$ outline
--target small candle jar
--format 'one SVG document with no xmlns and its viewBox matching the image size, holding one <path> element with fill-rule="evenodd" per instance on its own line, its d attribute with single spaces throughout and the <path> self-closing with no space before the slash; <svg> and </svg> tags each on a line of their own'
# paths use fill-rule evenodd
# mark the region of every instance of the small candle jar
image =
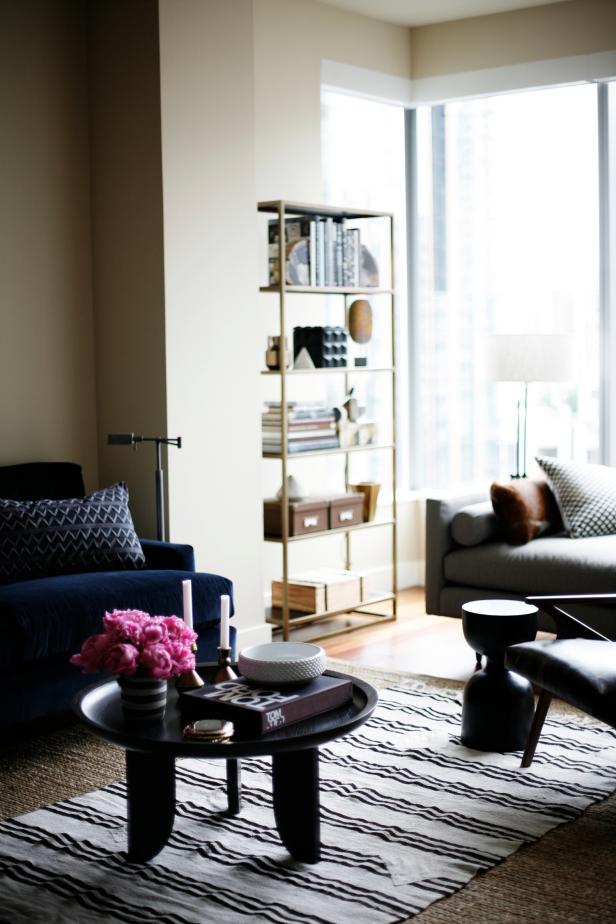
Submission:
<svg viewBox="0 0 616 924">
<path fill-rule="evenodd" d="M 265 356 L 265 361 L 267 368 L 273 371 L 281 369 L 281 357 L 280 342 L 281 338 L 278 336 L 270 336 L 268 339 L 268 344 Z M 288 348 L 288 341 L 285 336 L 284 341 L 283 360 L 287 369 L 290 365 L 290 354 Z"/>
</svg>

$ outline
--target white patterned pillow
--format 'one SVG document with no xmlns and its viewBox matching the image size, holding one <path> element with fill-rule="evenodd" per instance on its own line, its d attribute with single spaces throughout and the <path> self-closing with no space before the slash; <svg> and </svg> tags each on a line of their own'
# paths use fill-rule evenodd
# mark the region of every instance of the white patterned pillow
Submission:
<svg viewBox="0 0 616 924">
<path fill-rule="evenodd" d="M 605 465 L 563 462 L 553 458 L 537 457 L 536 461 L 543 470 L 555 495 L 565 527 L 571 537 L 576 538 L 616 534 L 616 469 Z"/>
</svg>

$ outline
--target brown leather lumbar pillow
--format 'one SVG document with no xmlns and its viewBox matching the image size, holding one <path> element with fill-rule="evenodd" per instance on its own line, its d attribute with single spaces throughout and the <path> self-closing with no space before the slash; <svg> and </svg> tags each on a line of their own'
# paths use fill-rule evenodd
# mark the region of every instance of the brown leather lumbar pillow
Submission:
<svg viewBox="0 0 616 924">
<path fill-rule="evenodd" d="M 490 494 L 495 515 L 501 524 L 506 540 L 513 544 L 523 544 L 550 530 L 555 531 L 562 528 L 562 523 L 554 495 L 546 481 L 523 478 L 503 484 L 495 482 L 491 485 Z"/>
</svg>

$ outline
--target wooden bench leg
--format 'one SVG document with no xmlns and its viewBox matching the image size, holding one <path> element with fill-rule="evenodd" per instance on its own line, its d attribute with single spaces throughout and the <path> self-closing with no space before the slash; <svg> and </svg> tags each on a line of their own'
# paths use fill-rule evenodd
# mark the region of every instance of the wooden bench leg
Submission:
<svg viewBox="0 0 616 924">
<path fill-rule="evenodd" d="M 549 707 L 553 695 L 543 689 L 540 692 L 526 747 L 522 758 L 521 767 L 525 768 L 530 766 L 534 757 L 536 748 Z"/>
</svg>

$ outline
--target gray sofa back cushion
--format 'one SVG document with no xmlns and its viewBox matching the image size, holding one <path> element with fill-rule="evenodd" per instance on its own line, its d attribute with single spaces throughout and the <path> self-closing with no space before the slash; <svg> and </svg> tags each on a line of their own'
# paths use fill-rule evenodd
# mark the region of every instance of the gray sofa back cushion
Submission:
<svg viewBox="0 0 616 924">
<path fill-rule="evenodd" d="M 500 538 L 500 531 L 499 524 L 490 501 L 468 505 L 456 513 L 451 521 L 451 536 L 457 544 L 467 547 L 475 546 L 488 541 Z"/>
</svg>

